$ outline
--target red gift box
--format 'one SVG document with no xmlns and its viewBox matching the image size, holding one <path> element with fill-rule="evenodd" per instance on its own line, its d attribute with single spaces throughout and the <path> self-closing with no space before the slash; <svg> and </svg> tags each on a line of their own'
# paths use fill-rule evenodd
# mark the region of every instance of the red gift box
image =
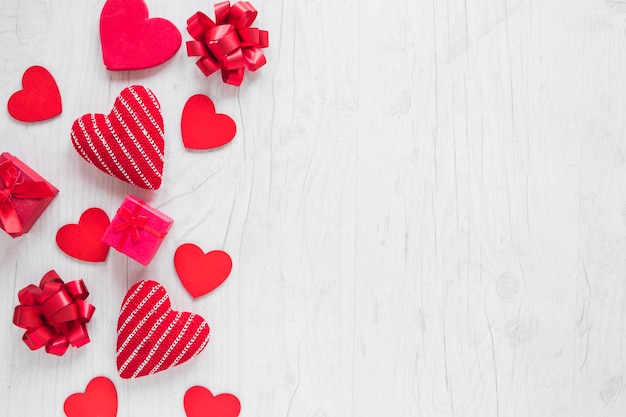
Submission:
<svg viewBox="0 0 626 417">
<path fill-rule="evenodd" d="M 12 237 L 18 237 L 28 232 L 36 221 L 58 193 L 57 189 L 19 159 L 6 152 L 0 155 L 0 227 Z"/>
<path fill-rule="evenodd" d="M 123 202 L 104 235 L 102 241 L 144 265 L 148 265 L 151 261 L 173 223 L 173 219 L 142 201 L 129 194 Z"/>
</svg>

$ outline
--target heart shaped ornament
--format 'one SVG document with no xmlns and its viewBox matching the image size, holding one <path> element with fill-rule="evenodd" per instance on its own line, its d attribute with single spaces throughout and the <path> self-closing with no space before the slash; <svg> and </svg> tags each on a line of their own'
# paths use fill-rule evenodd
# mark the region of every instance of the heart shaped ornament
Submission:
<svg viewBox="0 0 626 417">
<path fill-rule="evenodd" d="M 81 214 L 78 224 L 69 224 L 62 227 L 57 231 L 56 240 L 58 247 L 65 253 L 71 257 L 81 260 L 91 262 L 104 262 L 108 256 L 109 246 L 101 241 L 104 234 L 110 223 L 109 217 L 106 212 L 99 208 L 90 208 Z"/>
<path fill-rule="evenodd" d="M 100 36 L 104 63 L 107 69 L 116 71 L 145 69 L 159 65 L 173 57 L 180 47 L 182 42 L 182 36 L 176 27 L 168 20 L 161 18 L 148 18 L 149 12 L 146 3 L 142 0 L 107 0 L 102 10 L 100 18 Z"/>
<path fill-rule="evenodd" d="M 145 189 L 157 189 L 161 186 L 164 161 L 164 126 L 161 107 L 154 93 L 144 86 L 134 85 L 124 89 L 116 99 L 112 110 L 108 115 L 100 114 L 86 114 L 74 121 L 71 132 L 71 139 L 75 149 L 86 161 L 102 171 L 121 180 Z"/>
<path fill-rule="evenodd" d="M 181 123 L 181 130 L 184 146 L 189 149 L 210 149 L 222 146 L 230 142 L 235 137 L 236 131 L 236 125 L 233 119 L 224 114 L 217 114 L 212 100 L 206 95 L 198 94 L 189 98 L 184 106 Z"/>
<path fill-rule="evenodd" d="M 239 399 L 232 394 L 226 393 L 214 396 L 209 389 L 199 386 L 194 386 L 185 392 L 184 401 L 184 407 L 187 417 L 236 417 L 240 415 L 241 405 Z"/>
<path fill-rule="evenodd" d="M 193 298 L 197 298 L 214 290 L 226 280 L 232 269 L 232 261 L 229 255 L 225 252 L 218 250 L 212 251 L 205 254 L 201 248 L 193 244 L 182 244 L 176 251 L 174 257 L 174 262 L 176 271 L 183 285 Z"/>
<path fill-rule="evenodd" d="M 117 328 L 117 366 L 119 374 L 124 379 L 140 377 L 156 373 L 181 364 L 199 354 L 209 341 L 209 325 L 202 317 L 193 313 L 173 311 L 168 294 L 160 283 L 145 279 L 134 285 L 127 293 L 123 301 Z"/>
<path fill-rule="evenodd" d="M 61 96 L 56 82 L 53 76 L 46 68 L 39 66 L 32 66 L 25 71 L 22 78 L 22 83 L 23 89 L 14 93 L 10 98 L 7 105 L 8 112 L 14 119 L 25 122 L 34 122 L 46 120 L 61 114 L 62 110 L 62 105 Z"/>
<path fill-rule="evenodd" d="M 116 417 L 118 403 L 116 389 L 112 381 L 105 377 L 96 377 L 89 382 L 84 393 L 79 393 L 69 396 L 64 403 L 64 411 L 67 417 Z"/>
</svg>

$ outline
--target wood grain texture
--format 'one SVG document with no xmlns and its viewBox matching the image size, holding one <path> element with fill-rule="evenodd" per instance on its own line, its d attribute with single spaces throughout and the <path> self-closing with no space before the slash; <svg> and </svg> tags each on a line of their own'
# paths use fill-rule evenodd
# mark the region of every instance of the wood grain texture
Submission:
<svg viewBox="0 0 626 417">
<path fill-rule="evenodd" d="M 625 416 L 626 166 L 626 2 L 594 0 L 477 0 L 361 2 L 320 0 L 256 1 L 258 26 L 271 31 L 266 67 L 247 75 L 241 88 L 224 85 L 217 75 L 206 80 L 183 50 L 161 67 L 137 72 L 108 72 L 102 64 L 97 27 L 103 0 L 2 0 L 0 10 L 0 98 L 5 102 L 20 86 L 21 73 L 31 65 L 43 65 L 55 75 L 63 97 L 64 114 L 48 123 L 22 124 L 0 111 L 0 149 L 18 155 L 62 191 L 28 235 L 16 240 L 0 234 L 0 353 L 0 416 L 63 416 L 62 401 L 100 374 L 113 379 L 119 394 L 119 416 L 184 416 L 183 394 L 191 385 L 204 385 L 215 393 L 232 392 L 242 400 L 242 416 L 332 417 L 359 416 Z M 108 112 L 120 90 L 135 82 L 155 91 L 164 109 L 167 147 L 163 188 L 153 193 L 128 186 L 88 166 L 73 150 L 68 134 L 73 120 L 86 112 Z M 157 279 L 168 289 L 174 308 L 202 314 L 212 327 L 212 340 L 200 356 L 180 367 L 139 380 L 120 380 L 115 369 L 115 329 L 120 303 L 127 289 L 141 279 Z M 134 193 L 176 219 L 154 261 L 146 268 L 112 250 L 106 263 L 92 265 L 70 259 L 54 246 L 55 231 L 94 205 L 112 214 L 127 193 Z M 50 268 L 68 280 L 84 277 L 97 310 L 89 329 L 93 342 L 60 358 L 27 350 L 11 320 L 18 289 L 35 282 Z M 212 152 L 185 151 L 180 136 L 180 115 L 186 99 L 197 93 L 209 94 L 219 110 L 235 119 L 239 131 L 231 144 Z M 212 294 L 194 301 L 179 283 L 172 264 L 176 246 L 188 242 L 230 253 L 234 266 L 230 279 Z M 151 15 L 170 18 L 184 34 L 185 19 L 200 9 L 212 15 L 211 2 L 149 0 Z"/>
</svg>

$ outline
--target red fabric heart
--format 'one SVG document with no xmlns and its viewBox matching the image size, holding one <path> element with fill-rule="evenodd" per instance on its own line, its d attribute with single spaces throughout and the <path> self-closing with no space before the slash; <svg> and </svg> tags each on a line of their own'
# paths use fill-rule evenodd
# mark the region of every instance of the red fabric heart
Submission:
<svg viewBox="0 0 626 417">
<path fill-rule="evenodd" d="M 100 170 L 121 180 L 146 189 L 157 189 L 161 186 L 164 158 L 164 125 L 160 104 L 152 91 L 142 86 L 134 85 L 124 89 L 116 99 L 110 115 L 96 114 L 87 114 L 74 121 L 71 132 L 71 138 L 75 149 L 85 160 Z"/>
<path fill-rule="evenodd" d="M 89 382 L 84 393 L 73 394 L 67 398 L 64 404 L 64 411 L 67 417 L 116 417 L 117 411 L 117 396 L 116 389 L 112 381 L 105 377 L 96 377 Z"/>
<path fill-rule="evenodd" d="M 56 238 L 57 245 L 63 252 L 72 257 L 81 260 L 91 262 L 104 262 L 108 256 L 109 246 L 101 241 L 104 234 L 110 223 L 107 213 L 98 208 L 90 208 L 81 215 L 78 224 L 68 224 L 62 227 L 57 231 Z"/>
<path fill-rule="evenodd" d="M 14 93 L 10 98 L 7 105 L 8 112 L 14 119 L 25 122 L 34 122 L 46 120 L 54 117 L 58 115 L 62 112 L 62 103 L 60 93 L 56 81 L 48 70 L 40 66 L 32 66 L 25 71 L 22 78 L 22 83 L 23 89 Z"/>
<path fill-rule="evenodd" d="M 169 296 L 161 284 L 155 281 L 145 280 L 134 285 L 127 293 L 123 301 L 117 328 L 117 366 L 120 376 L 125 379 L 149 375 L 183 363 L 200 353 L 209 341 L 209 325 L 201 316 L 187 312 L 172 311 Z"/>
<path fill-rule="evenodd" d="M 104 64 L 108 70 L 135 70 L 153 67 L 161 64 L 173 57 L 180 47 L 182 42 L 182 36 L 176 27 L 168 20 L 161 18 L 148 19 L 149 12 L 146 3 L 142 0 L 107 0 L 102 10 L 100 18 L 100 34 Z"/>
<path fill-rule="evenodd" d="M 236 417 L 240 414 L 241 406 L 239 399 L 232 394 L 226 393 L 215 396 L 206 388 L 199 386 L 194 386 L 185 392 L 184 401 L 184 407 L 187 417 Z"/>
<path fill-rule="evenodd" d="M 214 103 L 205 95 L 200 94 L 190 97 L 184 106 L 181 123 L 181 127 L 183 142 L 185 147 L 191 149 L 209 149 L 219 147 L 225 145 L 233 139 L 236 133 L 236 125 L 233 119 L 224 114 L 216 114 Z"/>
<path fill-rule="evenodd" d="M 202 249 L 193 244 L 183 244 L 175 251 L 174 262 L 176 271 L 183 285 L 193 298 L 197 298 L 214 290 L 226 280 L 232 269 L 232 261 L 229 255 L 225 252 L 217 250 L 205 254 Z"/>
</svg>

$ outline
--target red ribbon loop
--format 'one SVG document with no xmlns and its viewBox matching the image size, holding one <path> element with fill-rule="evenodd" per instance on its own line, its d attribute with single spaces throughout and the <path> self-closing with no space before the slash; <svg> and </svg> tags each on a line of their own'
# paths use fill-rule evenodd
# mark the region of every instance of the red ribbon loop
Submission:
<svg viewBox="0 0 626 417">
<path fill-rule="evenodd" d="M 124 244 L 128 235 L 130 235 L 133 243 L 138 243 L 141 237 L 139 233 L 140 229 L 159 238 L 163 238 L 166 235 L 147 225 L 148 217 L 138 214 L 144 204 L 142 203 L 135 206 L 135 212 L 131 212 L 128 208 L 123 206 L 118 209 L 118 215 L 123 221 L 113 226 L 113 229 L 116 233 L 125 232 L 118 243 L 118 248 L 121 248 Z"/>
<path fill-rule="evenodd" d="M 86 325 L 91 319 L 95 310 L 94 306 L 84 301 L 89 294 L 83 280 L 73 281 L 65 284 L 54 271 L 49 271 L 42 279 L 39 287 L 31 284 L 18 292 L 19 305 L 15 307 L 13 322 L 16 326 L 27 329 L 22 339 L 31 350 L 35 350 L 45 346 L 46 352 L 57 355 L 62 356 L 70 345 L 77 347 L 82 346 L 90 341 L 87 331 Z"/>
<path fill-rule="evenodd" d="M 41 181 L 25 182 L 19 182 L 20 170 L 10 161 L 6 161 L 0 164 L 0 180 L 4 184 L 4 188 L 0 192 L 0 221 L 7 233 L 23 233 L 23 228 L 12 200 L 16 198 L 23 199 L 36 199 L 54 197 L 54 194 L 46 182 Z"/>
<path fill-rule="evenodd" d="M 129 232 L 134 243 L 136 243 L 140 240 L 139 229 L 146 229 L 147 217 L 145 216 L 138 216 L 133 214 L 129 209 L 125 207 L 121 207 L 118 211 L 118 215 L 124 221 L 114 226 L 114 231 L 118 233 L 120 232 L 127 231 Z"/>
<path fill-rule="evenodd" d="M 203 13 L 198 12 L 187 20 L 187 30 L 194 40 L 187 42 L 187 54 L 191 57 L 200 57 L 196 64 L 206 77 L 221 68 L 223 81 L 229 84 L 239 86 L 243 80 L 245 67 L 252 72 L 266 64 L 266 60 L 260 49 L 269 46 L 269 36 L 267 31 L 251 27 L 258 14 L 257 10 L 248 1 L 238 1 L 231 6 L 229 0 L 214 5 L 216 20 L 215 22 Z"/>
</svg>

